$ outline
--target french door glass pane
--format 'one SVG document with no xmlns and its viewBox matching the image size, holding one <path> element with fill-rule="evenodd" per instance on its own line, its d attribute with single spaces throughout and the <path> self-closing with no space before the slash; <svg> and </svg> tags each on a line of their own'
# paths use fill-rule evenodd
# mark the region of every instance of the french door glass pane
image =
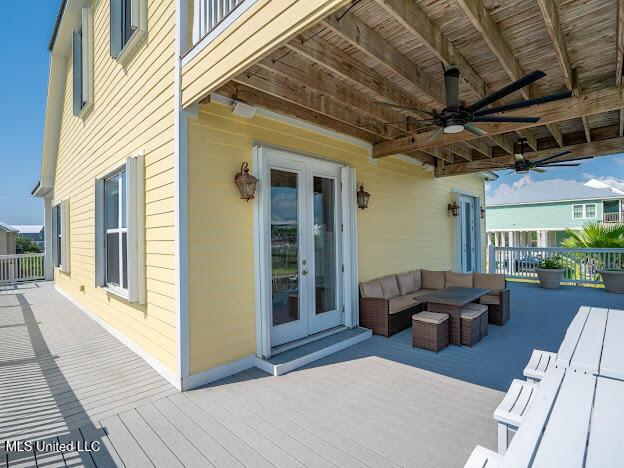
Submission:
<svg viewBox="0 0 624 468">
<path fill-rule="evenodd" d="M 105 180 L 105 221 L 106 229 L 115 229 L 119 227 L 119 175 L 114 176 Z"/>
<path fill-rule="evenodd" d="M 335 180 L 316 176 L 313 178 L 314 198 L 314 221 L 313 232 L 314 236 L 315 274 L 315 312 L 319 314 L 325 312 L 335 310 L 337 301 L 336 294 L 336 243 L 335 206 Z"/>
<path fill-rule="evenodd" d="M 464 203 L 465 229 L 465 238 L 466 246 L 465 244 L 466 260 L 466 271 L 472 271 L 472 230 L 471 228 L 473 220 L 472 219 L 472 205 L 469 203 Z"/>
<path fill-rule="evenodd" d="M 106 254 L 107 260 L 106 269 L 107 283 L 119 286 L 120 284 L 119 240 L 119 233 L 115 232 L 113 233 L 107 233 L 106 238 Z"/>
<path fill-rule="evenodd" d="M 299 247 L 298 185 L 298 177 L 296 173 L 273 169 L 270 176 L 271 184 L 271 226 L 272 290 L 272 320 L 274 326 L 299 319 L 299 261 L 298 257 Z"/>
</svg>

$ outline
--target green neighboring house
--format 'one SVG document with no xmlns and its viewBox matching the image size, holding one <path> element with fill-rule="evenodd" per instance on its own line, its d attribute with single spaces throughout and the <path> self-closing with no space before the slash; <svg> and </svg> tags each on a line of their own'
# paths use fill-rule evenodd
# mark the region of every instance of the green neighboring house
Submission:
<svg viewBox="0 0 624 468">
<path fill-rule="evenodd" d="M 588 221 L 597 221 L 605 223 L 621 223 L 624 219 L 624 192 L 599 181 L 592 180 L 585 184 L 564 180 L 550 180 L 537 182 L 486 198 L 486 227 L 488 243 L 498 246 L 539 247 L 558 247 L 565 237 L 565 229 L 580 229 Z"/>
</svg>

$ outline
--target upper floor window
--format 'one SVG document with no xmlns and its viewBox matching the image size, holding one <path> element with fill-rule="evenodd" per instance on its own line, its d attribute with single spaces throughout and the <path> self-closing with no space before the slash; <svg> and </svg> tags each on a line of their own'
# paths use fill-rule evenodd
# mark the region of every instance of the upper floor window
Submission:
<svg viewBox="0 0 624 468">
<path fill-rule="evenodd" d="M 593 218 L 597 217 L 596 216 L 596 204 L 580 204 L 578 205 L 573 205 L 573 219 Z"/>
<path fill-rule="evenodd" d="M 573 208 L 573 218 L 575 219 L 579 219 L 583 218 L 583 205 L 574 205 Z"/>
<path fill-rule="evenodd" d="M 144 37 L 147 30 L 147 9 L 146 0 L 110 0 L 110 52 L 112 57 L 122 62 L 135 50 L 141 39 Z"/>
<path fill-rule="evenodd" d="M 596 205 L 594 204 L 587 204 L 589 205 L 585 205 L 585 217 L 588 218 L 595 218 L 596 216 Z"/>
<path fill-rule="evenodd" d="M 74 115 L 79 116 L 84 114 L 86 110 L 90 108 L 93 100 L 93 22 L 90 8 L 83 8 L 82 12 L 80 28 L 73 32 L 72 49 L 72 68 L 73 90 L 73 111 Z"/>
<path fill-rule="evenodd" d="M 54 265 L 64 272 L 69 273 L 69 213 L 69 200 L 63 200 L 53 207 L 52 220 L 52 234 L 53 242 L 52 249 Z"/>
</svg>

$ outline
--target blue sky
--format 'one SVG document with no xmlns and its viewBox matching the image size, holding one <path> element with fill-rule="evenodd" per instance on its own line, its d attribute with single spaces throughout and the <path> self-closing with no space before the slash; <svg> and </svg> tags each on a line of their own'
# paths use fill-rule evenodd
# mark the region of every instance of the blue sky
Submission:
<svg viewBox="0 0 624 468">
<path fill-rule="evenodd" d="M 34 3 L 23 1 L 5 2 L 4 15 L 0 15 L 0 40 L 3 46 L 0 50 L 0 59 L 5 71 L 0 77 L 0 139 L 2 143 L 0 151 L 0 220 L 9 224 L 43 224 L 43 201 L 31 197 L 30 192 L 39 178 L 40 161 L 49 60 L 47 46 L 60 0 L 40 0 Z M 545 174 L 531 173 L 529 177 L 514 174 L 508 176 L 506 171 L 501 171 L 499 180 L 486 184 L 489 195 L 498 190 L 508 190 L 520 185 L 529 184 L 535 181 L 559 178 L 584 182 L 590 178 L 604 179 L 609 178 L 624 184 L 624 154 L 616 157 L 607 157 L 586 161 L 578 168 L 551 169 Z M 28 33 L 24 34 L 23 24 L 29 24 Z"/>
<path fill-rule="evenodd" d="M 0 189 L 0 221 L 12 224 L 43 224 L 43 202 L 29 196 L 39 177 L 40 161 L 49 60 L 47 46 L 60 0 L 39 0 L 35 2 L 13 1 L 3 3 L 3 13 L 0 17 L 0 58 L 4 71 L 0 77 Z M 27 33 L 23 26 L 28 24 Z"/>
</svg>

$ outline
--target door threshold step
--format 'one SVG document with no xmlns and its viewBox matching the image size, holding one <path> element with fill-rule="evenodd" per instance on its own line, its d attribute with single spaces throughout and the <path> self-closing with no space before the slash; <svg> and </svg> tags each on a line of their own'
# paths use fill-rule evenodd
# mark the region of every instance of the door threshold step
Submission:
<svg viewBox="0 0 624 468">
<path fill-rule="evenodd" d="M 289 372 L 363 341 L 372 336 L 372 331 L 361 327 L 357 327 L 352 329 L 346 329 L 340 332 L 325 337 L 289 350 L 267 359 L 257 359 L 256 367 L 275 376 L 283 375 Z"/>
</svg>

